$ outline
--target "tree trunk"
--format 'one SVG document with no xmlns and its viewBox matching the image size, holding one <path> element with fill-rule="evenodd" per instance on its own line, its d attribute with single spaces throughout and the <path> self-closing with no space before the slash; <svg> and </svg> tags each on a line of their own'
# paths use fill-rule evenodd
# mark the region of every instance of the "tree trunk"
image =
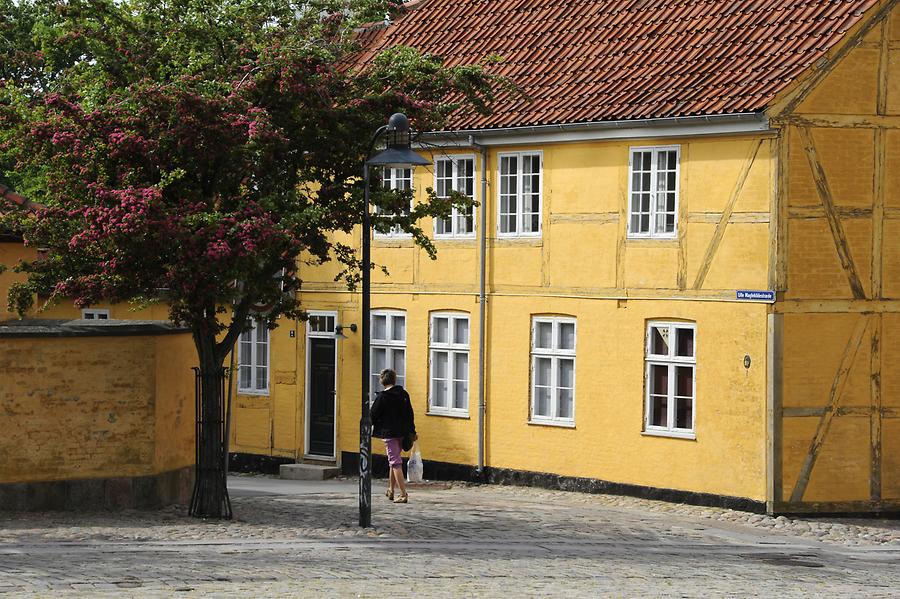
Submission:
<svg viewBox="0 0 900 599">
<path fill-rule="evenodd" d="M 197 347 L 200 367 L 195 369 L 196 379 L 195 388 L 197 411 L 195 483 L 189 512 L 192 517 L 229 520 L 232 516 L 230 501 L 227 490 L 226 453 L 227 444 L 225 437 L 226 408 L 224 398 L 226 374 L 216 346 L 215 336 L 203 327 L 195 327 L 194 338 Z"/>
</svg>

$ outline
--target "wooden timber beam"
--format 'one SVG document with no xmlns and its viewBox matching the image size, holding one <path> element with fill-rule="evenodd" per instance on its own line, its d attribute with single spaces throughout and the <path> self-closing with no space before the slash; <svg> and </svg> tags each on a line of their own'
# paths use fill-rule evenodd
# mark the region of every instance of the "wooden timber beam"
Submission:
<svg viewBox="0 0 900 599">
<path fill-rule="evenodd" d="M 873 298 L 880 299 L 883 295 L 883 274 L 885 207 L 885 182 L 887 149 L 886 138 L 886 132 L 883 128 L 875 131 L 875 151 L 873 179 L 873 196 L 871 252 L 871 294 Z"/>
<path fill-rule="evenodd" d="M 825 210 L 825 215 L 830 228 L 839 259 L 847 277 L 854 299 L 864 299 L 866 295 L 854 261 L 839 217 L 834 202 L 824 169 L 819 158 L 810 130 L 804 127 L 798 127 L 798 131 L 809 163 L 819 196 Z"/>
<path fill-rule="evenodd" d="M 863 337 L 868 325 L 869 319 L 868 315 L 861 315 L 858 320 L 843 353 L 840 365 L 835 375 L 824 414 L 820 418 L 818 426 L 807 455 L 804 461 L 790 498 L 790 503 L 801 503 L 807 488 L 810 476 L 836 413 L 839 402 L 843 394 L 850 373 L 861 345 Z"/>
<path fill-rule="evenodd" d="M 872 321 L 871 347 L 870 358 L 870 392 L 871 402 L 870 425 L 871 452 L 870 497 L 874 502 L 882 499 L 882 438 L 883 432 L 882 421 L 885 416 L 882 399 L 881 376 L 881 347 L 883 331 L 883 314 L 874 314 L 870 317 Z"/>
<path fill-rule="evenodd" d="M 734 188 L 724 210 L 721 215 L 694 282 L 692 289 L 697 290 L 702 287 L 710 269 L 712 262 L 724 236 L 726 228 L 732 216 L 735 206 L 740 195 L 764 140 L 760 139 L 753 144 L 740 172 Z"/>
<path fill-rule="evenodd" d="M 770 222 L 771 216 L 769 212 L 734 212 L 729 219 L 728 223 L 757 224 L 766 224 Z M 693 224 L 701 223 L 704 224 L 719 224 L 723 213 L 717 212 L 690 212 L 687 218 L 687 222 Z"/>
<path fill-rule="evenodd" d="M 863 114 L 803 114 L 801 115 L 788 115 L 771 119 L 770 124 L 775 125 L 790 125 L 816 128 L 867 129 L 900 129 L 900 116 Z"/>
<path fill-rule="evenodd" d="M 874 415 L 880 414 L 882 419 L 895 419 L 900 418 L 900 409 L 896 408 L 887 408 L 881 407 L 877 409 L 870 406 L 845 406 L 834 409 L 835 417 L 859 417 L 870 418 Z M 827 409 L 823 407 L 786 407 L 781 409 L 781 413 L 784 418 L 800 418 L 821 417 L 826 414 Z"/>
<path fill-rule="evenodd" d="M 900 313 L 900 300 L 866 300 L 832 299 L 828 300 L 814 299 L 792 299 L 778 302 L 773 309 L 775 313 L 818 313 L 822 314 L 829 313 L 837 313 L 841 314 L 852 313 Z"/>
</svg>

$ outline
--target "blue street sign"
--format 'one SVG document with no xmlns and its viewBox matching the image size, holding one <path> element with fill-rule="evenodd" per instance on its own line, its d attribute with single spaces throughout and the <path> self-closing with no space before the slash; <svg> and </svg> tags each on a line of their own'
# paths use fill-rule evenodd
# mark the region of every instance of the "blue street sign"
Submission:
<svg viewBox="0 0 900 599">
<path fill-rule="evenodd" d="M 736 290 L 736 299 L 748 301 L 773 302 L 775 301 L 775 292 L 766 290 Z"/>
</svg>

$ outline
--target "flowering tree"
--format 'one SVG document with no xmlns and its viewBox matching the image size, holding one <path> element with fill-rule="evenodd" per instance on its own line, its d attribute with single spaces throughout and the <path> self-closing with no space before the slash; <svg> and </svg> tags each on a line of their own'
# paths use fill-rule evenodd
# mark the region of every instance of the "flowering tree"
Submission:
<svg viewBox="0 0 900 599">
<path fill-rule="evenodd" d="M 41 260 L 18 266 L 29 278 L 10 290 L 9 305 L 23 314 L 33 308 L 34 297 L 67 298 L 82 306 L 101 302 L 167 302 L 172 319 L 191 328 L 202 377 L 219 373 L 256 304 L 271 305 L 264 317 L 272 327 L 279 316 L 303 317 L 294 292 L 300 285 L 295 266 L 303 255 L 314 261 L 340 260 L 350 286 L 358 280 L 361 265 L 352 248 L 332 242 L 332 232 L 350 232 L 361 220 L 364 207 L 359 176 L 372 131 L 394 111 L 406 112 L 419 129 L 436 128 L 453 110 L 485 110 L 496 83 L 477 66 L 444 68 L 439 60 L 407 48 L 391 49 L 364 70 L 352 68 L 352 26 L 398 8 L 383 0 L 289 2 L 263 0 L 0 0 L 0 179 L 33 202 L 29 211 L 11 205 L 0 207 L 5 225 L 21 232 L 28 244 L 47 249 Z M 195 515 L 219 518 L 223 513 L 224 477 L 204 474 L 203 468 L 221 459 L 221 438 L 203 449 Z M 446 215 L 451 205 L 429 193 L 429 201 L 418 204 L 410 215 L 374 226 L 402 225 L 433 254 L 433 249 L 416 222 L 425 215 Z M 219 385 L 204 385 L 201 407 L 203 419 L 213 421 L 223 404 Z M 405 201 L 389 192 L 377 192 L 372 202 L 388 207 Z"/>
</svg>

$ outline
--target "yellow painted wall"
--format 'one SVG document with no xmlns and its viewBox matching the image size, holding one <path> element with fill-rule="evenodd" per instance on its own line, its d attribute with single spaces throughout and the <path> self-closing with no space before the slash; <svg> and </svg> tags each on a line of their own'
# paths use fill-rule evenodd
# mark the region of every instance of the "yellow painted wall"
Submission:
<svg viewBox="0 0 900 599">
<path fill-rule="evenodd" d="M 766 289 L 770 267 L 768 259 L 770 194 L 773 171 L 773 142 L 763 137 L 597 142 L 489 150 L 487 212 L 489 243 L 487 274 L 489 297 L 487 380 L 486 465 L 591 478 L 765 500 L 765 367 L 767 305 L 735 303 L 735 289 Z M 469 240 L 436 241 L 438 260 L 432 261 L 408 240 L 378 239 L 373 243 L 373 261 L 388 268 L 391 276 L 373 275 L 372 309 L 400 309 L 407 313 L 407 386 L 413 400 L 423 453 L 428 460 L 474 465 L 477 461 L 478 238 Z M 647 319 L 686 319 L 698 323 L 697 440 L 644 436 L 644 333 Z M 529 424 L 530 321 L 533 314 L 575 315 L 578 323 L 576 422 L 574 429 Z M 627 240 L 625 234 L 629 146 L 681 145 L 680 235 L 675 240 Z M 434 311 L 468 312 L 471 332 L 469 418 L 427 415 L 429 314 Z M 497 154 L 503 150 L 543 151 L 543 234 L 537 239 L 497 239 L 496 232 Z M 345 452 L 357 452 L 360 408 L 359 335 L 350 334 L 338 349 L 339 449 Z M 340 323 L 360 323 L 358 297 L 332 281 L 336 270 L 302 265 L 303 305 L 309 310 L 338 310 Z M 271 400 L 240 398 L 234 450 L 265 453 L 272 424 Z M 721 216 L 735 192 L 740 175 L 758 146 L 758 152 L 733 206 L 735 217 L 721 232 L 721 241 L 698 290 L 692 290 Z M 297 383 L 297 456 L 303 452 L 304 384 Z M 298 382 L 305 374 L 305 335 L 301 325 L 295 345 Z M 431 168 L 418 169 L 414 186 L 421 191 L 434 184 Z M 480 196 L 481 161 L 476 155 L 476 194 Z M 477 228 L 486 203 L 478 196 Z M 753 365 L 747 371 L 742 362 L 750 354 Z M 384 453 L 380 441 L 374 441 L 375 452 Z M 269 448 L 270 455 L 287 455 Z"/>
<path fill-rule="evenodd" d="M 900 501 L 900 445 L 894 440 L 900 429 L 895 412 L 900 396 L 890 357 L 897 357 L 900 303 L 900 245 L 895 241 L 900 231 L 900 177 L 900 93 L 900 63 L 895 45 L 900 38 L 900 9 L 894 8 L 889 18 L 877 26 L 800 101 L 793 112 L 773 115 L 781 125 L 785 139 L 785 182 L 781 226 L 785 228 L 784 262 L 786 267 L 784 296 L 775 309 L 784 313 L 784 342 L 783 381 L 779 398 L 784 410 L 776 458 L 783 474 L 776 482 L 774 504 L 788 510 L 883 509 Z M 860 282 L 865 297 L 854 298 L 847 269 L 839 260 L 840 235 L 835 234 L 825 215 L 829 196 L 835 207 L 834 216 L 846 241 L 846 254 Z M 821 166 L 828 195 L 820 190 L 824 180 L 815 178 L 811 158 Z M 802 131 L 808 130 L 814 152 L 808 151 Z M 808 484 L 797 483 L 808 471 Z M 813 449 L 814 439 L 822 441 L 818 450 Z"/>
<path fill-rule="evenodd" d="M 0 430 L 4 431 L 0 439 L 0 483 L 140 476 L 158 474 L 192 465 L 194 458 L 194 416 L 192 343 L 188 334 L 160 336 L 53 338 L 0 338 Z"/>
<path fill-rule="evenodd" d="M 16 282 L 20 282 L 25 280 L 25 275 L 12 272 L 13 267 L 23 260 L 32 260 L 36 254 L 32 248 L 26 248 L 22 243 L 9 241 L 0 241 L 0 264 L 8 268 L 2 273 L 0 273 L 0 320 L 15 318 L 14 314 L 10 313 L 7 309 L 8 304 L 7 299 L 10 285 Z"/>
</svg>

